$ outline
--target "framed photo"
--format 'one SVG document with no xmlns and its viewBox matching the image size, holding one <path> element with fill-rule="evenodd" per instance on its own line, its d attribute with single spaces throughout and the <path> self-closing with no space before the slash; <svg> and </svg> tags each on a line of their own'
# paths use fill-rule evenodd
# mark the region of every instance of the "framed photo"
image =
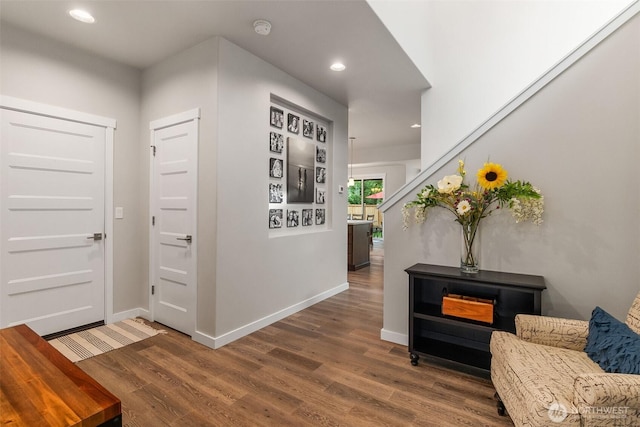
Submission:
<svg viewBox="0 0 640 427">
<path fill-rule="evenodd" d="M 320 148 L 318 145 L 316 148 L 316 162 L 321 163 L 326 163 L 326 149 L 324 148 Z"/>
<path fill-rule="evenodd" d="M 283 201 L 283 185 L 279 183 L 270 183 L 269 186 L 269 203 L 282 203 Z"/>
<path fill-rule="evenodd" d="M 299 224 L 300 219 L 299 216 L 299 211 L 295 210 L 288 210 L 287 213 L 287 227 L 297 227 Z"/>
<path fill-rule="evenodd" d="M 270 209 L 269 212 L 269 228 L 271 229 L 282 228 L 283 216 L 283 210 L 281 209 Z"/>
<path fill-rule="evenodd" d="M 325 209 L 316 209 L 316 225 L 320 225 L 325 224 Z"/>
<path fill-rule="evenodd" d="M 303 135 L 304 137 L 313 138 L 314 124 L 314 122 L 304 119 L 303 120 Z"/>
<path fill-rule="evenodd" d="M 325 204 L 325 189 L 317 188 L 316 193 L 316 203 L 319 204 Z"/>
<path fill-rule="evenodd" d="M 270 151 L 276 153 L 282 153 L 284 145 L 284 137 L 282 134 L 275 132 L 270 132 Z"/>
<path fill-rule="evenodd" d="M 300 123 L 300 117 L 294 114 L 290 113 L 288 115 L 288 124 L 287 128 L 289 132 L 297 134 L 299 133 Z"/>
<path fill-rule="evenodd" d="M 316 137 L 317 141 L 324 143 L 325 143 L 327 138 L 327 134 L 326 127 L 322 125 L 318 124 L 316 127 Z"/>
<path fill-rule="evenodd" d="M 270 170 L 269 171 L 270 177 L 275 178 L 282 178 L 283 176 L 283 162 L 281 159 L 275 158 L 270 158 L 269 162 L 269 166 Z"/>
<path fill-rule="evenodd" d="M 316 179 L 316 183 L 325 183 L 326 179 L 326 168 L 322 167 L 316 167 L 316 175 L 315 173 Z"/>
<path fill-rule="evenodd" d="M 313 203 L 314 197 L 314 167 L 315 143 L 299 138 L 287 137 L 287 203 Z"/>
<path fill-rule="evenodd" d="M 272 106 L 271 105 L 270 112 L 270 125 L 277 128 L 281 129 L 283 127 L 284 119 L 284 111 L 276 107 Z"/>
<path fill-rule="evenodd" d="M 302 226 L 309 226 L 313 225 L 314 222 L 313 217 L 313 209 L 303 209 L 302 212 Z"/>
</svg>

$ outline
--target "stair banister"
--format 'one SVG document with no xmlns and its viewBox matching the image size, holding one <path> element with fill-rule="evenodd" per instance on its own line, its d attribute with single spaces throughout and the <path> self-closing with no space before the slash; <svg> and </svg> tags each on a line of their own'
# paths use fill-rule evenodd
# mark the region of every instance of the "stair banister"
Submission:
<svg viewBox="0 0 640 427">
<path fill-rule="evenodd" d="M 379 207 L 380 211 L 385 212 L 395 205 L 407 195 L 416 192 L 428 178 L 449 162 L 457 158 L 467 148 L 493 127 L 542 89 L 615 31 L 640 12 L 640 0 L 635 0 L 591 36 L 533 82 L 474 130 L 414 178 L 385 200 Z"/>
</svg>

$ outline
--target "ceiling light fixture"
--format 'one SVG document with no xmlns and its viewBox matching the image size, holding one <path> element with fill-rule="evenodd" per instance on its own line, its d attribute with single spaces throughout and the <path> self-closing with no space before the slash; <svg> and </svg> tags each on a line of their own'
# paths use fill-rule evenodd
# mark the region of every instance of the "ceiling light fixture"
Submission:
<svg viewBox="0 0 640 427">
<path fill-rule="evenodd" d="M 409 127 L 414 128 L 421 128 L 421 125 L 417 123 L 414 124 Z"/>
<path fill-rule="evenodd" d="M 95 18 L 88 12 L 84 10 L 78 9 L 73 9 L 68 12 L 70 16 L 78 21 L 85 23 L 93 23 L 95 22 Z"/>
<path fill-rule="evenodd" d="M 269 21 L 263 19 L 259 19 L 259 20 L 254 21 L 253 26 L 256 33 L 265 36 L 270 34 L 271 29 L 272 25 Z"/>
<path fill-rule="evenodd" d="M 350 171 L 348 183 L 348 186 L 351 187 L 355 185 L 355 180 L 354 180 L 352 171 L 354 158 L 353 160 L 353 146 L 355 138 L 356 137 L 349 137 L 351 154 L 350 159 Z"/>
<path fill-rule="evenodd" d="M 330 67 L 331 70 L 336 71 L 342 71 L 346 69 L 346 66 L 343 64 L 339 62 L 335 62 L 337 63 L 333 63 Z"/>
</svg>

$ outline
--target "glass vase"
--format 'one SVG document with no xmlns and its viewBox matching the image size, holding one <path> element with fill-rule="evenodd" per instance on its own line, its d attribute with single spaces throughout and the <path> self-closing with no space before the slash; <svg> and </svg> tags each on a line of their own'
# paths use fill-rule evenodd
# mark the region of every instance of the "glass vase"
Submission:
<svg viewBox="0 0 640 427">
<path fill-rule="evenodd" d="M 463 273 L 477 273 L 479 270 L 479 250 L 480 244 L 479 221 L 475 222 L 472 222 L 462 225 L 461 254 L 460 259 L 460 268 Z"/>
</svg>

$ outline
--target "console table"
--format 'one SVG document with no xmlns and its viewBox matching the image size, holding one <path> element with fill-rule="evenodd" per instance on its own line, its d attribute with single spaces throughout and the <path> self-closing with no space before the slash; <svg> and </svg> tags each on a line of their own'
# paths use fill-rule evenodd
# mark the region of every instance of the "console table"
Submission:
<svg viewBox="0 0 640 427">
<path fill-rule="evenodd" d="M 0 330 L 0 425 L 23 426 L 122 426 L 121 409 L 121 401 L 65 357 L 47 342 L 24 324 Z"/>
<path fill-rule="evenodd" d="M 515 333 L 515 316 L 520 313 L 541 315 L 541 293 L 546 287 L 544 278 L 540 276 L 506 273 L 482 270 L 475 274 L 463 274 L 459 268 L 424 264 L 416 264 L 405 270 L 409 276 L 409 349 L 411 363 L 415 366 L 421 356 L 434 356 L 489 371 L 491 357 L 489 347 L 491 333 L 495 330 L 503 330 Z M 489 323 L 446 315 L 442 311 L 443 297 L 451 294 L 479 298 L 493 302 L 493 321 Z"/>
</svg>

